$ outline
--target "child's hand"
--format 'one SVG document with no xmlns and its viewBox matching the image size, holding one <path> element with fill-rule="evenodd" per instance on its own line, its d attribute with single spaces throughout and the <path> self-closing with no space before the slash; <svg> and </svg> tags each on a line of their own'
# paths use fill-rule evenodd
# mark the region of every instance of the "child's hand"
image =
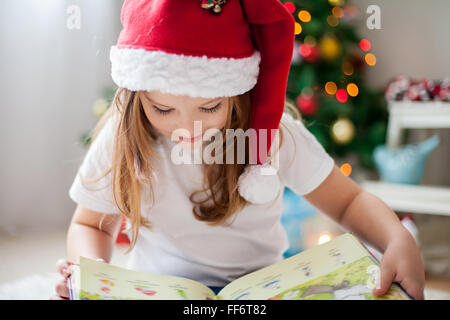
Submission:
<svg viewBox="0 0 450 320">
<path fill-rule="evenodd" d="M 50 300 L 62 300 L 69 299 L 69 291 L 67 283 L 70 273 L 69 266 L 75 263 L 69 261 L 65 259 L 59 259 L 56 264 L 56 266 L 57 272 L 61 274 L 63 278 L 62 277 L 61 281 L 56 284 L 55 288 L 56 294 L 50 298 L 52 299 Z"/>
<path fill-rule="evenodd" d="M 59 259 L 56 264 L 56 266 L 57 272 L 61 274 L 63 278 L 61 281 L 56 284 L 55 288 L 56 294 L 49 299 L 53 300 L 65 300 L 69 299 L 68 277 L 70 276 L 70 265 L 76 264 L 74 263 L 65 259 Z M 99 258 L 100 259 L 95 259 L 98 261 L 105 262 L 103 259 Z"/>
<path fill-rule="evenodd" d="M 416 242 L 409 234 L 389 243 L 387 248 L 384 253 L 381 263 L 380 270 L 381 274 L 380 281 L 372 293 L 377 296 L 382 295 L 387 292 L 392 282 L 398 282 L 413 298 L 423 300 L 424 296 L 425 273 L 423 260 Z"/>
</svg>

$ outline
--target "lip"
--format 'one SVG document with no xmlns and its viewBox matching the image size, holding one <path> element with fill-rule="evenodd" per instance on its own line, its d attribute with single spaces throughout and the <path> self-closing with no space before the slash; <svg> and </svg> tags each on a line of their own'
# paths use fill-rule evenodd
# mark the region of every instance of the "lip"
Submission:
<svg viewBox="0 0 450 320">
<path fill-rule="evenodd" d="M 188 138 L 181 136 L 180 135 L 180 140 L 187 142 L 194 142 L 200 140 L 203 136 L 203 132 L 202 134 L 192 138 Z"/>
</svg>

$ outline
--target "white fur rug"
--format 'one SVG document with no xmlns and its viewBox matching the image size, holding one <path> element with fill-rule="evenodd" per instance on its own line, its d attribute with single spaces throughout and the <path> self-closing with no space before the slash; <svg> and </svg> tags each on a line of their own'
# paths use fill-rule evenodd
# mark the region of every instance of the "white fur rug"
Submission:
<svg viewBox="0 0 450 320">
<path fill-rule="evenodd" d="M 40 274 L 36 274 L 14 281 L 2 284 L 0 284 L 0 300 L 47 300 L 55 294 L 55 284 L 60 281 L 61 277 L 58 273 L 54 273 Z M 425 291 L 425 298 L 428 300 L 450 300 L 450 293 L 444 291 L 426 288 Z"/>
<path fill-rule="evenodd" d="M 0 284 L 0 300 L 48 300 L 51 296 L 55 295 L 55 285 L 62 279 L 61 275 L 55 272 L 56 273 L 36 274 L 14 281 L 2 284 Z"/>
</svg>

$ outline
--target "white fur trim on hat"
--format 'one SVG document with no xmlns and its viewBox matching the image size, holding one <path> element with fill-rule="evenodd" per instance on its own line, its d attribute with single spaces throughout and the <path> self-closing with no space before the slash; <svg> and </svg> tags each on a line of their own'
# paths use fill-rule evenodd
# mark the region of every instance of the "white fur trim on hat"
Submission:
<svg viewBox="0 0 450 320">
<path fill-rule="evenodd" d="M 260 165 L 253 164 L 247 165 L 243 172 L 240 176 L 238 180 L 239 185 L 238 190 L 241 196 L 248 201 L 255 204 L 264 204 L 272 201 L 280 194 L 281 185 L 279 177 L 274 168 L 267 163 Z"/>
<path fill-rule="evenodd" d="M 118 86 L 134 91 L 151 91 L 155 90 L 176 95 L 183 95 L 208 98 L 232 96 L 244 93 L 250 90 L 256 85 L 259 72 L 259 64 L 261 60 L 260 52 L 256 49 L 251 57 L 243 58 L 208 58 L 207 56 L 197 57 L 180 54 L 173 54 L 160 51 L 148 51 L 144 49 L 119 48 L 112 45 L 110 52 L 110 58 L 112 66 L 111 73 L 112 79 Z"/>
</svg>

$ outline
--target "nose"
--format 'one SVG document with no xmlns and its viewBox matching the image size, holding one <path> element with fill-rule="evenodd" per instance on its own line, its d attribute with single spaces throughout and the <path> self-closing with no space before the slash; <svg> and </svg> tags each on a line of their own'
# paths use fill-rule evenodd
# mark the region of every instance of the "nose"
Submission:
<svg viewBox="0 0 450 320">
<path fill-rule="evenodd" d="M 189 117 L 190 118 L 184 120 L 182 124 L 179 128 L 185 129 L 181 131 L 179 135 L 184 137 L 185 138 L 189 139 L 194 140 L 195 137 L 197 141 L 199 137 L 200 138 L 203 132 L 202 122 L 200 120 L 196 120 Z"/>
</svg>

